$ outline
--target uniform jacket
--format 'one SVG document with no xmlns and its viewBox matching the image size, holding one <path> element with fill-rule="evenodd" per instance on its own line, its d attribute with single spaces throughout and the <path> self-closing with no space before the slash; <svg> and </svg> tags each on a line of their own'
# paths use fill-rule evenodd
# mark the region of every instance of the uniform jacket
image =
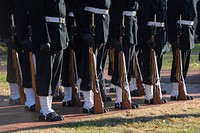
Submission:
<svg viewBox="0 0 200 133">
<path fill-rule="evenodd" d="M 73 11 L 76 19 L 78 31 L 80 33 L 89 33 L 90 31 L 89 26 L 90 22 L 87 22 L 91 20 L 87 20 L 84 8 L 87 6 L 94 7 L 102 9 L 107 9 L 109 8 L 111 3 L 110 4 L 110 0 L 74 0 L 73 3 Z"/>
<path fill-rule="evenodd" d="M 196 6 L 197 10 L 197 23 L 196 32 L 198 35 L 198 39 L 200 42 L 200 1 L 198 1 Z"/>
<path fill-rule="evenodd" d="M 45 43 L 50 43 L 52 52 L 53 51 L 59 51 L 66 48 L 67 46 L 68 36 L 66 26 L 66 24 L 62 24 L 47 22 L 45 20 L 45 16 L 56 17 L 66 18 L 66 8 L 64 0 L 29 0 L 30 22 L 31 20 L 32 30 L 32 37 L 33 45 L 37 48 L 35 49 L 39 49 L 40 45 L 44 44 Z"/>
<path fill-rule="evenodd" d="M 17 35 L 18 39 L 21 40 L 28 40 L 29 38 L 28 26 L 29 24 L 28 9 L 27 0 L 13 0 L 13 9 L 14 19 Z"/>
<path fill-rule="evenodd" d="M 1 39 L 7 39 L 11 37 L 10 31 L 11 21 L 10 16 L 11 18 L 12 10 L 13 0 L 0 0 L 0 31 Z"/>
<path fill-rule="evenodd" d="M 167 34 L 166 33 L 167 29 L 166 25 L 167 21 L 167 5 L 166 0 L 140 0 L 139 3 L 140 9 L 139 7 L 138 16 L 138 32 L 139 44 L 141 48 L 145 48 L 147 47 L 145 42 L 150 39 L 151 39 L 151 27 L 146 24 L 150 21 L 154 21 L 154 17 L 156 14 L 156 22 L 164 22 L 165 24 L 165 28 L 157 28 L 157 31 L 155 39 L 156 45 L 156 49 L 162 52 L 161 53 L 161 54 L 165 52 L 168 50 L 168 46 L 166 42 L 167 38 Z"/>
<path fill-rule="evenodd" d="M 177 41 L 177 22 L 180 18 L 180 14 L 182 19 L 182 20 L 193 21 L 194 21 L 195 17 L 195 9 L 194 5 L 193 0 L 168 0 L 168 27 L 170 27 L 169 30 L 169 41 L 172 43 L 176 41 Z M 182 34 L 180 38 L 180 46 L 181 50 L 188 50 L 193 48 L 194 46 L 194 26 L 190 26 L 182 25 Z"/>
</svg>

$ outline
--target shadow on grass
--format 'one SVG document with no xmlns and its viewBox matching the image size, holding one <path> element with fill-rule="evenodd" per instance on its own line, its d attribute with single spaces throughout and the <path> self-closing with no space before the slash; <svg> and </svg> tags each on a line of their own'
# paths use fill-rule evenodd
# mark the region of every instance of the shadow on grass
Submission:
<svg viewBox="0 0 200 133">
<path fill-rule="evenodd" d="M 155 116 L 143 117 L 127 118 L 119 117 L 111 118 L 107 118 L 95 120 L 89 120 L 77 122 L 68 123 L 53 125 L 44 126 L 40 126 L 32 128 L 26 128 L 18 130 L 14 130 L 17 131 L 24 130 L 39 129 L 56 128 L 79 128 L 87 126 L 96 127 L 113 127 L 119 125 L 129 124 L 134 123 L 143 123 L 150 122 L 154 120 L 163 120 L 173 118 L 184 118 L 193 117 L 197 118 L 200 117 L 200 114 L 179 114 L 175 115 L 171 115 Z"/>
</svg>

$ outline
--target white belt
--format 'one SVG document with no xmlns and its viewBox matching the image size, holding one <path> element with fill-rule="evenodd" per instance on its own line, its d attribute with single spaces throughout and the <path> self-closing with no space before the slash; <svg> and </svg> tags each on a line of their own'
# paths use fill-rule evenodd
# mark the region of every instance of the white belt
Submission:
<svg viewBox="0 0 200 133">
<path fill-rule="evenodd" d="M 92 7 L 87 6 L 83 9 L 86 11 L 93 12 L 91 13 L 99 14 L 108 15 L 109 14 L 109 10 L 107 9 L 103 9 Z"/>
<path fill-rule="evenodd" d="M 165 23 L 163 22 L 157 22 L 149 21 L 147 24 L 147 26 L 151 26 L 160 27 L 165 27 Z"/>
<path fill-rule="evenodd" d="M 73 17 L 74 17 L 74 16 L 73 12 L 69 12 L 68 16 Z"/>
<path fill-rule="evenodd" d="M 56 23 L 60 23 L 64 24 L 65 22 L 65 18 L 57 17 L 52 17 L 46 16 L 45 18 L 46 22 Z"/>
<path fill-rule="evenodd" d="M 123 11 L 122 15 L 127 16 L 136 16 L 136 11 Z"/>
<path fill-rule="evenodd" d="M 182 20 L 178 20 L 177 23 L 178 24 L 186 25 L 191 26 L 195 25 L 194 24 L 194 21 Z"/>
</svg>

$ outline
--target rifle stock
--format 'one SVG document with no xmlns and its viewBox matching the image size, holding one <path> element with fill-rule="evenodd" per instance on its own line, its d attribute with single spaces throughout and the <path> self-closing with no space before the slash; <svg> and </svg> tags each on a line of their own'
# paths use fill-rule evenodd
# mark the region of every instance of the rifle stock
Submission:
<svg viewBox="0 0 200 133">
<path fill-rule="evenodd" d="M 178 100 L 184 100 L 188 99 L 186 97 L 186 90 L 184 88 L 184 82 L 185 82 L 184 80 L 182 70 L 183 72 L 182 67 L 182 60 L 181 51 L 179 47 L 177 50 L 176 48 L 176 62 L 175 60 L 176 66 L 176 76 L 178 83 Z M 180 14 L 180 23 L 177 27 L 177 42 L 180 43 L 180 35 L 182 34 L 181 31 L 182 33 L 181 29 L 182 31 L 181 27 L 182 29 L 181 21 L 182 17 Z"/>
<path fill-rule="evenodd" d="M 144 88 L 142 84 L 143 81 L 142 76 L 140 69 L 140 67 L 137 56 L 138 55 L 136 52 L 134 59 L 135 57 L 134 64 L 134 69 L 136 81 L 136 85 L 138 89 L 138 95 L 141 96 L 145 95 Z"/>
<path fill-rule="evenodd" d="M 133 108 L 131 106 L 131 101 L 129 99 L 129 94 L 127 93 L 129 93 L 125 88 L 126 83 L 125 79 L 126 81 L 126 75 L 127 77 L 126 73 L 125 62 L 123 55 L 124 56 L 122 51 L 118 53 L 118 58 L 119 64 L 118 68 L 119 66 L 119 84 L 122 90 L 122 108 L 129 109 Z"/>
<path fill-rule="evenodd" d="M 35 93 L 35 107 L 36 111 L 40 111 L 40 104 L 39 97 L 36 93 L 37 88 L 36 85 L 36 77 L 34 63 L 33 54 L 31 50 L 29 53 L 29 57 L 30 65 L 31 73 L 32 87 Z"/>
<path fill-rule="evenodd" d="M 26 96 L 25 98 L 24 87 L 23 89 L 20 75 L 20 68 L 21 70 L 20 65 L 20 63 L 18 57 L 18 55 L 15 49 L 13 47 L 12 51 L 12 55 L 13 65 L 15 71 L 16 81 L 19 87 L 20 99 L 20 103 L 24 105 L 25 104 Z M 10 28 L 11 36 L 11 40 L 14 47 L 15 43 L 14 45 L 15 42 L 15 38 L 16 34 L 14 22 L 14 17 L 15 16 L 11 15 L 11 22 L 12 24 Z"/>
<path fill-rule="evenodd" d="M 176 52 L 176 68 L 177 74 L 176 72 L 177 76 L 176 74 L 177 78 L 178 84 L 178 100 L 186 100 L 187 99 L 186 94 L 184 87 L 184 81 L 182 73 L 182 64 L 181 53 L 180 49 L 177 49 Z"/>
<path fill-rule="evenodd" d="M 154 48 L 150 48 L 150 60 L 151 76 L 151 82 L 153 86 L 153 103 L 156 104 L 161 104 L 160 91 L 161 88 L 160 87 L 158 81 L 159 83 L 159 76 L 157 64 L 157 59 Z M 151 38 L 153 42 L 157 31 L 156 22 L 156 15 L 155 13 L 154 20 L 155 25 L 151 27 Z"/>
<path fill-rule="evenodd" d="M 25 99 L 24 88 L 22 87 L 22 83 L 19 70 L 20 68 L 18 62 L 19 64 L 19 62 L 16 50 L 13 49 L 12 52 L 13 65 L 16 73 L 16 81 L 19 87 L 20 99 L 20 103 L 24 105 L 25 103 L 26 97 Z"/>
<path fill-rule="evenodd" d="M 81 106 L 81 103 L 78 96 L 78 90 L 76 85 L 75 87 L 74 79 L 75 75 L 74 66 L 75 68 L 74 63 L 74 50 L 71 49 L 70 52 L 70 61 L 69 66 L 70 72 L 69 70 L 70 74 L 70 82 L 72 89 L 72 102 L 73 106 Z"/>
<path fill-rule="evenodd" d="M 110 60 L 111 64 L 112 72 L 114 71 L 114 55 L 115 51 L 114 48 L 110 48 Z"/>
<path fill-rule="evenodd" d="M 158 82 L 159 78 L 159 76 L 157 72 L 155 71 L 159 71 L 157 69 L 157 64 L 156 57 L 154 49 L 150 49 L 151 66 L 151 75 L 152 73 L 151 77 L 152 76 L 151 78 L 153 87 L 153 103 L 155 104 L 159 104 L 161 103 L 160 94 L 160 87 L 157 82 Z"/>
<path fill-rule="evenodd" d="M 95 57 L 93 56 L 95 56 L 93 52 L 93 48 L 89 47 L 89 64 L 90 76 L 91 88 L 94 94 L 94 113 L 104 113 L 104 104 L 103 104 L 101 95 L 99 89 L 99 85 L 98 80 L 96 74 L 96 69 L 95 65 L 96 65 L 95 61 Z"/>
</svg>

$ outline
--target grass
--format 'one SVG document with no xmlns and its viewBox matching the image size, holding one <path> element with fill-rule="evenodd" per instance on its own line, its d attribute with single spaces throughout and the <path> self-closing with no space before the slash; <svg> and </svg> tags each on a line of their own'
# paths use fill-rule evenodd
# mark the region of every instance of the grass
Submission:
<svg viewBox="0 0 200 133">
<path fill-rule="evenodd" d="M 196 133 L 200 131 L 200 106 L 199 101 L 190 101 L 186 102 L 178 102 L 172 103 L 167 106 L 163 105 L 156 106 L 148 108 L 144 108 L 137 110 L 131 110 L 121 111 L 121 113 L 116 113 L 111 115 L 101 116 L 80 121 L 61 125 L 52 127 L 32 130 L 19 131 L 19 133 L 29 132 L 32 133 L 44 133 L 48 132 L 53 133 L 58 132 L 63 133 L 61 132 L 74 133 L 115 133 L 143 133 L 145 132 L 150 133 L 154 132 L 159 133 Z"/>
<path fill-rule="evenodd" d="M 6 81 L 6 72 L 0 72 L 0 95 L 1 95 L 5 96 L 6 94 L 6 96 L 9 95 L 10 91 L 9 93 L 8 85 Z"/>
</svg>

